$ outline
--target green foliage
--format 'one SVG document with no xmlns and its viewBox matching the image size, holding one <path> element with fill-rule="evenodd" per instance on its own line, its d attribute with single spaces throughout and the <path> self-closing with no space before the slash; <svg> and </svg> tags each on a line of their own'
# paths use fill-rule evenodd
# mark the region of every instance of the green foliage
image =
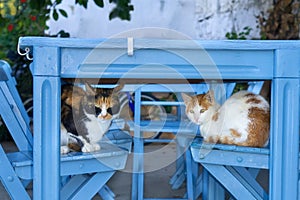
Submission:
<svg viewBox="0 0 300 200">
<path fill-rule="evenodd" d="M 123 20 L 130 20 L 130 11 L 133 11 L 134 9 L 133 5 L 130 4 L 130 0 L 109 0 L 110 3 L 115 3 L 116 5 L 115 9 L 114 7 L 109 16 L 109 18 L 110 20 L 114 18 L 118 17 Z"/>
<path fill-rule="evenodd" d="M 246 90 L 247 90 L 248 86 L 248 83 L 246 82 L 244 83 L 237 83 L 234 89 L 233 93 L 235 93 L 239 91 Z"/>
<path fill-rule="evenodd" d="M 246 40 L 250 33 L 252 29 L 251 27 L 247 26 L 245 27 L 244 27 L 242 32 L 238 33 L 234 32 L 227 32 L 225 36 L 226 36 L 227 39 L 236 40 Z"/>
<path fill-rule="evenodd" d="M 103 6 L 104 8 L 104 5 L 103 0 L 94 0 L 94 3 L 98 6 L 102 8 Z"/>
</svg>

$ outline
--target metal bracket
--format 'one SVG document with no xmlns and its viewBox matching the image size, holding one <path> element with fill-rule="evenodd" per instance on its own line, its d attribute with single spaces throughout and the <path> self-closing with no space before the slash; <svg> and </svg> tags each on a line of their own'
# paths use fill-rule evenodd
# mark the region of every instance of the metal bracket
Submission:
<svg viewBox="0 0 300 200">
<path fill-rule="evenodd" d="M 128 37 L 127 40 L 127 50 L 128 56 L 133 56 L 133 49 L 134 51 L 133 46 L 133 37 Z"/>
<path fill-rule="evenodd" d="M 28 47 L 25 48 L 25 53 L 23 53 L 20 51 L 20 47 L 18 42 L 17 50 L 18 54 L 22 56 L 27 56 L 25 57 L 29 60 L 34 60 L 32 59 L 34 58 L 30 57 L 29 52 L 30 54 L 30 48 Z"/>
</svg>

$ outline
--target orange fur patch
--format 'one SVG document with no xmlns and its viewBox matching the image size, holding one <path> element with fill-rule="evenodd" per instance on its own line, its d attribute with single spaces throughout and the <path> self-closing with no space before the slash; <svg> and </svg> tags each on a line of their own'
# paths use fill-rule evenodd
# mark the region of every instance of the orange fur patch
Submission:
<svg viewBox="0 0 300 200">
<path fill-rule="evenodd" d="M 213 122 L 214 121 L 217 121 L 219 117 L 219 113 L 217 111 L 212 117 Z"/>
<path fill-rule="evenodd" d="M 62 102 L 72 107 L 74 113 L 75 111 L 78 115 L 78 113 L 81 101 L 85 95 L 85 91 L 81 88 L 76 86 L 70 85 L 65 85 L 63 86 L 62 87 L 61 98 L 61 102 Z M 62 108 L 62 114 L 64 114 L 66 110 L 70 109 L 64 106 Z"/>
<path fill-rule="evenodd" d="M 97 99 L 96 98 L 95 106 L 99 107 L 100 109 L 104 103 L 106 106 L 106 108 L 111 108 L 113 106 L 112 99 L 111 97 L 101 97 Z M 108 113 L 107 114 L 107 115 L 100 117 L 103 119 L 108 120 L 112 118 L 112 115 Z"/>
<path fill-rule="evenodd" d="M 241 132 L 240 134 L 237 130 L 233 129 L 230 129 L 231 134 L 232 136 L 238 138 L 236 137 L 241 137 Z"/>
<path fill-rule="evenodd" d="M 246 102 L 246 103 L 250 103 L 257 104 L 261 103 L 261 100 L 258 99 L 254 97 L 253 98 L 249 98 Z"/>
<path fill-rule="evenodd" d="M 250 120 L 247 131 L 248 131 L 248 137 L 245 146 L 250 146 L 261 147 L 265 144 L 269 137 L 270 121 L 270 112 L 256 107 L 253 107 L 249 109 L 249 111 L 248 116 Z"/>
<path fill-rule="evenodd" d="M 220 142 L 223 144 L 235 145 L 234 144 L 234 143 L 233 139 L 226 136 L 227 137 L 222 137 Z"/>
<path fill-rule="evenodd" d="M 244 96 L 246 97 L 253 97 L 257 96 L 253 93 L 249 93 Z"/>
<path fill-rule="evenodd" d="M 196 97 L 199 105 L 205 109 L 207 110 L 211 105 L 212 107 L 212 103 L 208 101 L 205 94 L 200 94 L 202 95 L 197 95 Z"/>
<path fill-rule="evenodd" d="M 208 137 L 205 141 L 205 142 L 212 143 L 217 143 L 219 141 L 219 137 L 215 136 L 212 136 Z"/>
</svg>

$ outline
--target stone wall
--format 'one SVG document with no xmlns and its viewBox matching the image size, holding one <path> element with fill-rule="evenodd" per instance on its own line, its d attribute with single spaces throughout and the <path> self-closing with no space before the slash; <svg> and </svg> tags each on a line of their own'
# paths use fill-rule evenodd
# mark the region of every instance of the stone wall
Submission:
<svg viewBox="0 0 300 200">
<path fill-rule="evenodd" d="M 267 10 L 273 5 L 273 0 L 211 0 L 196 0 L 196 9 L 195 13 L 197 20 L 196 24 L 197 38 L 216 39 L 223 39 L 227 32 L 241 32 L 244 28 L 248 26 L 253 29 L 250 33 L 249 38 L 259 38 L 259 31 L 258 24 L 256 16 L 257 16 L 262 12 L 267 13 Z"/>
<path fill-rule="evenodd" d="M 273 0 L 186 0 L 131 0 L 135 10 L 132 13 L 132 17 L 131 21 L 122 21 L 118 19 L 108 20 L 108 16 L 112 6 L 105 0 L 105 9 L 98 8 L 94 5 L 93 1 L 89 1 L 88 10 L 76 5 L 70 4 L 75 1 L 71 1 L 66 1 L 61 5 L 69 14 L 69 18 L 60 17 L 59 21 L 49 20 L 48 24 L 50 28 L 47 33 L 54 34 L 62 29 L 70 33 L 72 37 L 91 38 L 98 38 L 109 37 L 120 32 L 136 28 L 151 27 L 160 27 L 175 30 L 188 36 L 195 39 L 225 39 L 226 33 L 234 31 L 239 32 L 245 27 L 248 26 L 252 28 L 250 38 L 259 38 L 259 31 L 257 28 L 256 16 L 261 12 L 266 12 L 268 8 L 272 5 Z"/>
</svg>

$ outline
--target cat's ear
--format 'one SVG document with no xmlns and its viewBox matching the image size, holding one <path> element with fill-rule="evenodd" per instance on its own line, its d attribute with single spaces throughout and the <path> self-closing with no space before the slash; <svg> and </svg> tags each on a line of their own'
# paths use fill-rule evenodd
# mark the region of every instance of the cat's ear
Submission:
<svg viewBox="0 0 300 200">
<path fill-rule="evenodd" d="M 124 84 L 122 83 L 120 84 L 116 87 L 115 87 L 113 91 L 114 93 L 118 93 L 124 88 Z"/>
<path fill-rule="evenodd" d="M 185 104 L 188 104 L 192 99 L 193 98 L 189 95 L 185 93 L 181 93 L 182 98 Z"/>
<path fill-rule="evenodd" d="M 86 93 L 89 95 L 95 95 L 95 91 L 93 87 L 89 84 L 86 82 L 85 83 Z"/>
<path fill-rule="evenodd" d="M 207 101 L 211 103 L 214 103 L 215 101 L 214 96 L 214 94 L 213 90 L 209 90 L 205 95 L 206 96 L 204 96 Z"/>
</svg>

